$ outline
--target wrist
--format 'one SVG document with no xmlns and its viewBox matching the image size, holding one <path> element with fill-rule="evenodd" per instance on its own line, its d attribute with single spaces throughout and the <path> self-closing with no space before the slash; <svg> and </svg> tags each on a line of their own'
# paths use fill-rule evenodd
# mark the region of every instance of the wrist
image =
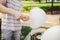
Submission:
<svg viewBox="0 0 60 40">
<path fill-rule="evenodd" d="M 16 12 L 18 13 L 15 13 L 15 17 L 18 19 L 20 19 L 22 14 L 20 12 Z"/>
</svg>

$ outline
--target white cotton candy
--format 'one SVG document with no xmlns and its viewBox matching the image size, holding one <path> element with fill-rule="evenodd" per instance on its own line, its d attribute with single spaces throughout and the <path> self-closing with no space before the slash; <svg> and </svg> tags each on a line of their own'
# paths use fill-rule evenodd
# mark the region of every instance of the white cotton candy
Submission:
<svg viewBox="0 0 60 40">
<path fill-rule="evenodd" d="M 50 28 L 45 32 L 44 33 L 41 37 L 41 40 L 60 40 L 60 26 L 55 26 Z"/>
<path fill-rule="evenodd" d="M 36 7 L 30 10 L 30 26 L 34 29 L 39 27 L 43 24 L 45 23 L 47 16 L 45 12 L 43 12 L 45 11 L 39 8 Z"/>
</svg>

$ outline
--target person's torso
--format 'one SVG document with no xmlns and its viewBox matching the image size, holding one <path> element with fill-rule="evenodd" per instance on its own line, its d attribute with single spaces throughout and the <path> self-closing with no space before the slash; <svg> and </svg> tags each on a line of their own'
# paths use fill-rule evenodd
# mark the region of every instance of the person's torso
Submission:
<svg viewBox="0 0 60 40">
<path fill-rule="evenodd" d="M 21 24 L 20 21 L 17 21 L 17 19 L 13 16 L 9 14 L 3 14 L 3 16 L 2 16 L 2 27 L 4 29 L 8 28 L 9 29 L 13 30 L 13 29 L 19 29 L 20 26 L 21 26 Z M 5 2 L 8 8 L 11 8 L 14 9 L 14 10 L 19 11 L 21 9 L 14 4 L 12 4 L 12 2 L 10 2 L 11 0 L 5 0 Z M 13 0 L 12 0 L 13 1 Z M 14 3 L 14 2 L 13 2 Z M 5 27 L 4 27 L 5 26 Z"/>
</svg>

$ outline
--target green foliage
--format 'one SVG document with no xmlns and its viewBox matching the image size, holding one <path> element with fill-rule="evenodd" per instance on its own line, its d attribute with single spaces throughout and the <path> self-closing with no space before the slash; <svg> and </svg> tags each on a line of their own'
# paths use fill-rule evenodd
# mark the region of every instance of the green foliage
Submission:
<svg viewBox="0 0 60 40">
<path fill-rule="evenodd" d="M 22 26 L 21 34 L 22 32 L 21 40 L 25 40 L 24 39 L 32 29 L 31 27 L 27 26 Z"/>
<path fill-rule="evenodd" d="M 30 11 L 31 7 L 32 6 L 24 6 L 22 10 L 24 11 L 22 12 L 26 11 Z"/>
<path fill-rule="evenodd" d="M 26 6 L 24 7 L 23 8 L 23 12 L 26 11 L 30 11 L 32 7 L 33 9 L 33 6 Z M 47 10 L 51 8 L 50 6 L 41 6 L 43 7 L 37 6 L 40 8 L 46 11 Z"/>
<path fill-rule="evenodd" d="M 44 7 L 39 7 L 45 11 L 51 8 L 50 6 L 44 6 L 46 7 L 42 6 Z"/>
<path fill-rule="evenodd" d="M 28 12 L 32 9 L 30 8 L 37 7 L 42 8 L 42 9 L 46 11 L 46 10 L 51 9 L 51 4 L 53 3 L 49 2 L 48 3 L 44 2 L 40 2 L 42 3 L 37 2 L 27 1 L 23 1 L 24 5 L 22 11 L 25 12 L 27 11 Z M 60 7 L 60 3 L 58 2 L 54 2 L 54 6 Z"/>
</svg>

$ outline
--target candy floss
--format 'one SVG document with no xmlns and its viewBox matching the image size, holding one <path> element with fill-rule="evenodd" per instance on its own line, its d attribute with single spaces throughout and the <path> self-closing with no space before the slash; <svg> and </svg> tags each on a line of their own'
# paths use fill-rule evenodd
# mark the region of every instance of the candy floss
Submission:
<svg viewBox="0 0 60 40">
<path fill-rule="evenodd" d="M 50 28 L 46 31 L 44 33 L 41 37 L 41 40 L 60 40 L 60 26 L 54 26 Z"/>
<path fill-rule="evenodd" d="M 33 33 L 33 31 L 37 29 L 42 25 L 44 24 L 47 18 L 47 16 L 45 12 L 43 12 L 45 11 L 39 8 L 35 7 L 31 9 L 30 12 L 30 26 L 32 29 L 30 33 L 26 36 L 25 40 L 31 40 L 31 35 L 32 37 L 31 33 Z M 39 29 L 39 31 L 40 31 L 40 30 Z"/>
<path fill-rule="evenodd" d="M 45 11 L 39 8 L 35 7 L 34 9 L 33 7 L 30 11 L 30 26 L 34 29 L 38 28 L 39 27 L 44 24 L 47 18 L 47 16 L 45 12 L 43 12 Z"/>
</svg>

